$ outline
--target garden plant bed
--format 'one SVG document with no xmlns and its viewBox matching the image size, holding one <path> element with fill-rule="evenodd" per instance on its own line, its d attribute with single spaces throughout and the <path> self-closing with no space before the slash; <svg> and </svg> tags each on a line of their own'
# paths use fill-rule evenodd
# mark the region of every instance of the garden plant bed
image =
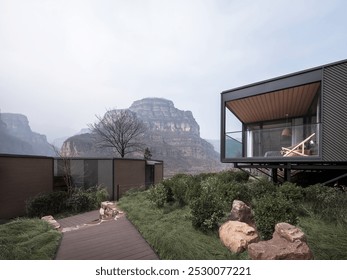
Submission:
<svg viewBox="0 0 347 280">
<path fill-rule="evenodd" d="M 133 192 L 128 194 L 119 201 L 119 207 L 125 211 L 129 219 L 137 228 L 147 241 L 156 251 L 161 259 L 250 259 L 247 252 L 236 254 L 229 251 L 222 245 L 218 235 L 218 227 L 227 220 L 233 199 L 241 199 L 254 206 L 256 221 L 260 229 L 262 240 L 267 240 L 271 238 L 275 224 L 279 222 L 291 222 L 304 231 L 307 238 L 307 242 L 312 251 L 314 259 L 328 260 L 333 259 L 347 259 L 347 241 L 345 233 L 347 232 L 347 193 L 340 189 L 316 185 L 304 188 L 288 183 L 278 186 L 263 180 L 257 181 L 240 178 L 232 172 L 217 174 L 201 174 L 196 176 L 184 175 L 178 175 L 155 186 L 146 191 Z M 192 206 L 197 205 L 196 198 L 202 190 L 211 187 L 211 191 L 206 198 L 206 202 L 214 200 L 213 195 L 217 196 L 222 205 L 222 215 L 214 208 L 213 212 L 218 214 L 218 219 L 207 218 L 199 227 L 194 215 L 198 216 L 205 215 L 204 211 L 192 211 Z M 207 210 L 207 203 L 203 210 Z"/>
</svg>

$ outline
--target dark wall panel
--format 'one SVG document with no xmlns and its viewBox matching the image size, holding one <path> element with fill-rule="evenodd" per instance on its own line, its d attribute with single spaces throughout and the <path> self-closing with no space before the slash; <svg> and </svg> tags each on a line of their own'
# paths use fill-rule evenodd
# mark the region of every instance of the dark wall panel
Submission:
<svg viewBox="0 0 347 280">
<path fill-rule="evenodd" d="M 20 157 L 13 156 L 11 157 L 0 157 L 0 219 L 7 219 L 25 215 L 25 210 L 26 200 L 40 193 L 48 193 L 53 191 L 53 158 Z"/>
<path fill-rule="evenodd" d="M 324 68 L 322 114 L 322 155 L 324 161 L 347 161 L 347 63 L 346 62 L 339 64 Z"/>
<path fill-rule="evenodd" d="M 146 161 L 142 160 L 122 159 L 114 159 L 114 183 L 115 189 L 119 188 L 117 192 L 119 194 L 114 198 L 118 199 L 125 193 L 129 190 L 134 188 L 145 187 L 145 171 Z"/>
<path fill-rule="evenodd" d="M 159 163 L 161 164 L 156 164 L 155 167 L 154 184 L 157 184 L 163 181 L 163 174 L 164 172 L 163 167 L 163 163 Z"/>
</svg>

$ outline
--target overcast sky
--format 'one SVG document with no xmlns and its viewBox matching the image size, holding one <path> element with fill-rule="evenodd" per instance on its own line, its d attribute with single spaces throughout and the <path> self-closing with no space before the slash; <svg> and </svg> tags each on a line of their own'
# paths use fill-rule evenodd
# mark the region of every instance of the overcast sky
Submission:
<svg viewBox="0 0 347 280">
<path fill-rule="evenodd" d="M 0 112 L 21 113 L 27 115 L 32 130 L 47 135 L 49 141 L 59 137 L 72 135 L 96 120 L 95 114 L 103 115 L 107 108 L 128 108 L 133 101 L 148 97 L 161 97 L 172 100 L 177 108 L 191 111 L 200 126 L 201 137 L 209 139 L 218 139 L 220 131 L 220 91 L 341 60 L 347 58 L 347 1 L 341 0 L 318 1 L 300 0 L 283 1 L 277 0 L 248 1 L 242 0 L 185 0 L 181 1 L 109 0 L 96 1 L 0 0 Z"/>
</svg>

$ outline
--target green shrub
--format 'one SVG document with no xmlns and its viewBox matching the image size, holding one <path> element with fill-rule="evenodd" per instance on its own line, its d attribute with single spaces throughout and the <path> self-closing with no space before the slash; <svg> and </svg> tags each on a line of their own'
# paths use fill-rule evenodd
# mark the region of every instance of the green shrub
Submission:
<svg viewBox="0 0 347 280">
<path fill-rule="evenodd" d="M 303 188 L 296 185 L 296 184 L 288 182 L 286 182 L 279 186 L 278 191 L 286 198 L 295 202 L 299 202 L 303 200 L 304 195 L 303 194 Z"/>
<path fill-rule="evenodd" d="M 316 185 L 312 185 L 303 189 L 304 196 L 305 200 L 306 201 L 310 202 L 318 200 L 317 199 L 317 197 L 321 196 L 325 191 L 326 186 L 325 188 L 323 185 L 317 184 Z"/>
<path fill-rule="evenodd" d="M 197 175 L 191 176 L 191 179 L 189 187 L 186 195 L 188 203 L 189 204 L 201 195 L 201 183 L 208 178 L 213 177 L 217 176 L 216 175 L 215 173 L 202 173 Z"/>
<path fill-rule="evenodd" d="M 216 229 L 220 220 L 224 215 L 224 209 L 225 203 L 222 198 L 216 187 L 218 183 L 218 178 L 214 177 L 210 177 L 201 183 L 201 192 L 200 196 L 196 198 L 192 201 L 190 206 L 192 215 L 192 225 L 196 228 L 206 232 L 207 231 Z"/>
<path fill-rule="evenodd" d="M 260 233 L 261 237 L 266 240 L 271 238 L 274 231 L 275 225 L 280 222 L 286 222 L 296 226 L 298 219 L 297 210 L 293 201 L 287 199 L 282 195 L 270 195 L 265 195 L 258 199 L 256 205 L 254 209 L 254 215 L 257 228 Z"/>
<path fill-rule="evenodd" d="M 189 175 L 185 174 L 177 174 L 169 179 L 164 180 L 162 183 L 166 190 L 167 199 L 166 202 L 170 203 L 177 202 L 180 207 L 182 207 L 188 204 L 196 197 L 200 195 L 200 189 L 201 189 L 200 185 L 203 178 L 211 176 L 210 174 L 200 174 L 196 176 Z"/>
<path fill-rule="evenodd" d="M 309 186 L 303 190 L 305 199 L 305 203 L 310 207 L 314 214 L 328 221 L 341 221 L 347 224 L 347 193 L 339 189 L 330 187 L 324 186 L 317 184 L 318 185 Z"/>
<path fill-rule="evenodd" d="M 69 210 L 70 210 L 77 213 L 95 209 L 96 200 L 94 196 L 90 193 L 80 190 L 75 190 L 69 198 L 68 197 L 67 203 Z"/>
<path fill-rule="evenodd" d="M 173 177 L 171 180 L 171 189 L 173 194 L 173 198 L 181 207 L 185 206 L 188 202 L 188 195 L 187 197 L 189 187 L 192 185 L 192 181 L 193 181 L 192 177 L 189 175 L 182 175 L 178 177 Z"/>
<path fill-rule="evenodd" d="M 101 186 L 93 186 L 95 187 L 90 187 L 86 189 L 82 189 L 79 191 L 82 191 L 90 195 L 91 196 L 90 200 L 92 201 L 90 202 L 94 202 L 94 205 L 91 205 L 90 208 L 95 208 L 95 209 L 101 206 L 101 202 L 106 201 L 109 199 L 109 195 L 106 188 Z"/>
<path fill-rule="evenodd" d="M 66 209 L 66 201 L 68 196 L 66 192 L 62 191 L 55 192 L 42 194 L 39 194 L 34 197 L 27 200 L 26 203 L 26 213 L 28 217 L 41 217 L 47 215 L 54 215 L 63 211 Z"/>
<path fill-rule="evenodd" d="M 60 191 L 38 195 L 26 201 L 26 212 L 28 217 L 41 217 L 47 215 L 54 215 L 59 213 L 71 211 L 77 213 L 96 209 L 100 206 L 101 202 L 108 199 L 108 194 L 106 188 L 95 186 L 97 187 L 86 188 L 74 188 L 69 198 L 68 192 Z"/>
<path fill-rule="evenodd" d="M 148 195 L 148 199 L 153 203 L 157 206 L 156 207 L 160 208 L 164 207 L 164 206 L 167 201 L 168 189 L 161 183 L 159 183 L 149 188 Z"/>
<path fill-rule="evenodd" d="M 221 193 L 221 195 L 224 199 L 228 208 L 227 211 L 229 211 L 233 201 L 236 200 L 240 200 L 248 204 L 250 203 L 252 198 L 248 189 L 248 187 L 246 183 L 239 182 L 233 181 L 235 182 L 220 184 L 219 186 L 219 190 Z"/>
<path fill-rule="evenodd" d="M 215 175 L 217 176 L 219 181 L 223 183 L 229 183 L 234 181 L 237 182 L 244 182 L 248 181 L 250 175 L 245 172 L 241 171 L 227 170 L 229 171 L 223 171 Z"/>
<path fill-rule="evenodd" d="M 67 206 L 70 211 L 78 213 L 87 211 L 94 210 L 100 207 L 101 202 L 107 200 L 109 196 L 105 188 L 98 186 L 93 187 L 85 188 L 75 188 L 70 196 L 67 201 Z"/>
<path fill-rule="evenodd" d="M 252 181 L 248 183 L 248 187 L 249 195 L 254 200 L 256 200 L 264 196 L 265 195 L 273 195 L 277 193 L 277 189 L 278 187 L 273 183 L 267 180 L 269 179 L 265 178 L 260 178 L 262 179 Z"/>
<path fill-rule="evenodd" d="M 174 201 L 174 197 L 172 189 L 173 189 L 174 182 L 175 181 L 171 178 L 163 180 L 161 184 L 162 184 L 166 191 L 166 202 L 170 203 Z"/>
</svg>

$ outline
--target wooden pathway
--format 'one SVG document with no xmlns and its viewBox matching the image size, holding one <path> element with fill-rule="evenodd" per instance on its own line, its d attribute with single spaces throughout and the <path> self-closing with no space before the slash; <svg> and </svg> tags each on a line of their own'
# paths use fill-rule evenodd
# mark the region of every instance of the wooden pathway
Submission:
<svg viewBox="0 0 347 280">
<path fill-rule="evenodd" d="M 90 212 L 58 220 L 64 232 L 62 240 L 56 256 L 56 260 L 153 260 L 158 259 L 157 255 L 136 229 L 126 217 L 122 216 L 115 220 L 104 221 L 98 224 L 99 211 Z"/>
</svg>

